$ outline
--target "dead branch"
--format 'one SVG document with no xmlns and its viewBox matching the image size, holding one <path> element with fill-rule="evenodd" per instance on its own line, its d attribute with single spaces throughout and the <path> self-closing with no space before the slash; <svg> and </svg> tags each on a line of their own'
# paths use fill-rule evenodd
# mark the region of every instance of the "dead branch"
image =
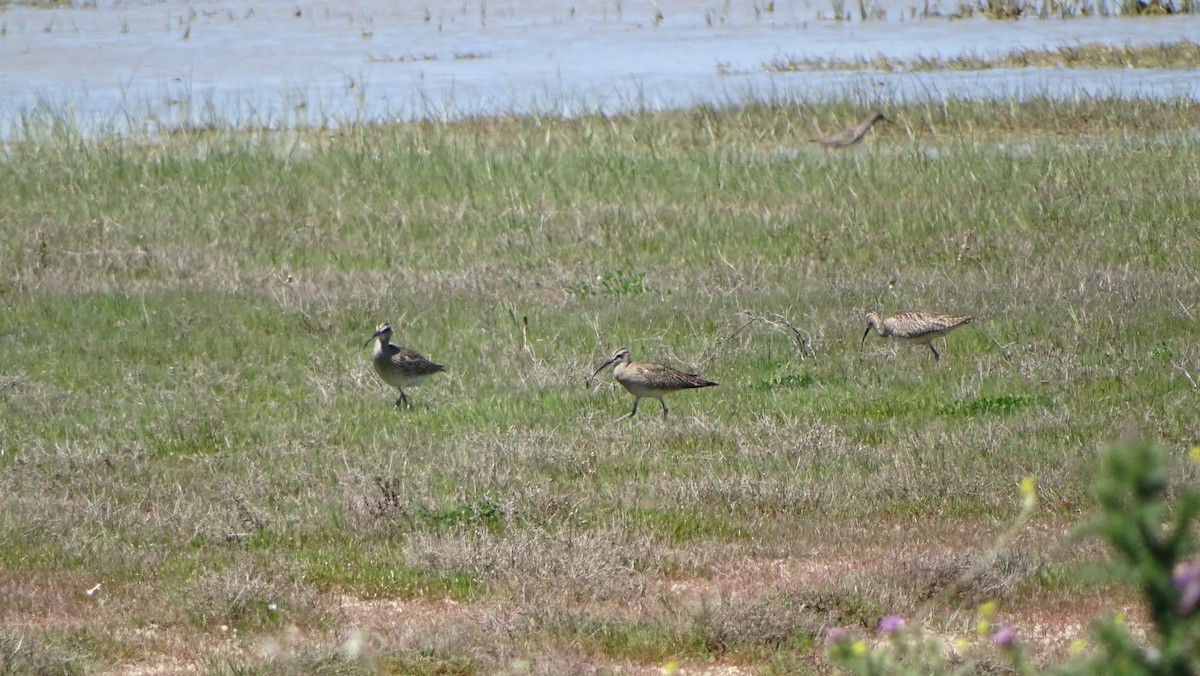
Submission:
<svg viewBox="0 0 1200 676">
<path fill-rule="evenodd" d="M 1192 390 L 1197 390 L 1198 386 L 1196 381 L 1186 368 L 1179 364 L 1172 363 L 1173 368 L 1181 372 L 1191 386 Z"/>
<path fill-rule="evenodd" d="M 805 358 L 815 358 L 815 352 L 812 346 L 811 335 L 807 332 L 794 326 L 791 322 L 781 315 L 771 312 L 760 314 L 747 310 L 743 310 L 736 314 L 747 319 L 747 323 L 740 328 L 738 332 L 751 325 L 760 324 L 769 329 L 783 334 L 795 343 L 802 362 Z"/>
</svg>

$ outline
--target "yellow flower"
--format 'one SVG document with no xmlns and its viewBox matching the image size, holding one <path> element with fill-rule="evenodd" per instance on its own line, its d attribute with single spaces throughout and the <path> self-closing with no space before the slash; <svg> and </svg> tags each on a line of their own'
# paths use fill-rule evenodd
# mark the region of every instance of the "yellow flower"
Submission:
<svg viewBox="0 0 1200 676">
<path fill-rule="evenodd" d="M 867 646 L 864 640 L 860 639 L 851 646 L 851 652 L 856 657 L 861 657 L 866 655 L 867 651 Z"/>
<path fill-rule="evenodd" d="M 991 627 L 991 623 L 986 619 L 980 619 L 977 625 L 976 631 L 979 636 L 983 636 L 987 635 Z"/>
<path fill-rule="evenodd" d="M 1190 459 L 1196 464 L 1200 464 L 1200 444 L 1192 446 L 1189 452 Z"/>
<path fill-rule="evenodd" d="M 989 601 L 980 605 L 977 610 L 980 617 L 986 619 L 993 617 L 997 609 L 997 603 L 994 601 Z"/>
<path fill-rule="evenodd" d="M 1036 480 L 1031 476 L 1027 476 L 1020 481 L 1019 488 L 1023 503 L 1023 510 L 1029 510 L 1033 508 L 1037 501 L 1037 493 Z"/>
</svg>

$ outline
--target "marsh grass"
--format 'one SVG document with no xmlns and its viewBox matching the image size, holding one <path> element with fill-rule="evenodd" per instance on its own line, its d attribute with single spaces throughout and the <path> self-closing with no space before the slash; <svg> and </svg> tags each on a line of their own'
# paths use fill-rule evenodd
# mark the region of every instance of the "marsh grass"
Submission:
<svg viewBox="0 0 1200 676">
<path fill-rule="evenodd" d="M 923 72 L 949 70 L 971 71 L 998 68 L 1056 67 L 1109 69 L 1113 68 L 1190 69 L 1200 60 L 1200 45 L 1187 39 L 1171 43 L 1117 46 L 1102 44 L 1067 45 L 1051 49 L 1023 49 L 995 55 L 965 55 L 946 58 L 942 57 L 892 58 L 882 56 L 856 59 L 778 57 L 762 66 L 766 72 L 781 72 L 835 70 L 876 70 L 886 72 Z M 987 8 L 987 12 L 1014 18 L 1023 12 L 1020 8 L 1003 3 Z"/>
<path fill-rule="evenodd" d="M 1120 7 L 1122 15 L 1137 16 L 1162 16 L 1178 14 L 1193 14 L 1196 10 L 1196 4 L 1191 0 L 1132 0 L 1122 0 Z"/>
<path fill-rule="evenodd" d="M 861 114 L 848 104 L 743 107 L 572 119 L 508 118 L 341 128 L 286 137 L 211 128 L 154 139 L 83 138 L 51 118 L 8 145 L 0 170 L 0 350 L 0 584 L 22 591 L 2 608 L 19 665 L 169 663 L 200 652 L 211 668 L 256 671 L 287 664 L 353 671 L 367 663 L 345 651 L 348 615 L 336 598 L 434 600 L 505 609 L 452 631 L 436 616 L 410 634 L 373 629 L 363 654 L 386 670 L 494 671 L 523 658 L 542 668 L 716 660 L 787 670 L 822 664 L 815 637 L 835 623 L 869 626 L 894 609 L 911 609 L 966 566 L 1000 524 L 1013 516 L 1017 481 L 1036 475 L 1044 502 L 1040 529 L 942 603 L 948 611 L 993 595 L 1019 606 L 1090 592 L 1072 575 L 1045 576 L 1079 562 L 1056 541 L 1085 511 L 1097 450 L 1131 425 L 1176 451 L 1196 442 L 1197 307 L 1194 176 L 1200 175 L 1192 102 L 1082 100 L 940 104 L 889 108 L 895 121 L 852 152 L 825 154 L 806 142 L 819 129 Z M 620 344 L 642 358 L 705 374 L 721 386 L 672 396 L 667 422 L 651 407 L 619 426 L 631 400 L 607 375 L 588 388 L 585 377 Z M 860 350 L 864 312 L 910 307 L 981 314 L 982 321 L 945 339 L 941 358 L 873 338 Z M 397 339 L 449 368 L 413 392 L 410 412 L 371 373 L 362 340 L 384 319 L 397 326 Z M 728 571 L 747 561 L 800 559 L 818 553 L 847 567 L 722 592 Z M 789 335 L 745 327 L 747 313 L 780 315 L 811 338 L 805 359 Z M 286 662 L 262 661 L 255 646 L 291 633 Z M 672 579 L 714 585 L 690 601 L 669 590 Z M 201 635 L 194 653 L 168 637 Z M 82 594 L 101 581 L 107 605 Z M 840 578 L 832 598 L 811 596 Z"/>
</svg>

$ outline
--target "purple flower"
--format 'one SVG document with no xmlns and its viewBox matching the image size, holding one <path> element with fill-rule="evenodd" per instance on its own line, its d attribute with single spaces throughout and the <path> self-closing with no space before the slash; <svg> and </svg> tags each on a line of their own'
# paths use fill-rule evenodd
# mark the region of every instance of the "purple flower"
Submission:
<svg viewBox="0 0 1200 676">
<path fill-rule="evenodd" d="M 881 633 L 887 634 L 891 634 L 901 629 L 905 624 L 905 619 L 899 615 L 889 615 L 880 620 L 878 628 Z"/>
<path fill-rule="evenodd" d="M 828 631 L 826 638 L 826 646 L 832 646 L 844 641 L 853 638 L 852 632 L 847 627 L 834 627 Z"/>
<path fill-rule="evenodd" d="M 993 641 L 996 646 L 1003 648 L 1011 648 L 1015 643 L 1017 634 L 1016 629 L 1009 625 L 1006 625 L 999 628 L 993 635 Z"/>
<path fill-rule="evenodd" d="M 1179 593 L 1179 599 L 1177 605 L 1177 613 L 1185 616 L 1191 613 L 1200 601 L 1200 564 L 1193 561 L 1177 566 L 1173 576 L 1173 581 Z"/>
</svg>

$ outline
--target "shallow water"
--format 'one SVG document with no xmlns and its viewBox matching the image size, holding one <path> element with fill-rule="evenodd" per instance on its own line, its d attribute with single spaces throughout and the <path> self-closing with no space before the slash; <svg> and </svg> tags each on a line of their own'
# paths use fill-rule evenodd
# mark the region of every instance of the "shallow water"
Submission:
<svg viewBox="0 0 1200 676">
<path fill-rule="evenodd" d="M 811 100 L 849 98 L 867 104 L 957 96 L 984 97 L 1079 96 L 1197 97 L 1200 81 L 1197 70 L 1087 70 L 1040 68 L 903 73 L 853 71 L 770 73 L 763 66 L 778 57 L 830 58 L 998 55 L 1020 48 L 1045 48 L 1089 42 L 1141 44 L 1200 37 L 1200 17 L 989 20 L 918 16 L 918 9 L 902 4 L 871 4 L 883 19 L 839 22 L 828 20 L 831 5 L 776 1 L 773 13 L 754 0 L 661 3 L 637 2 L 468 1 L 440 8 L 413 2 L 362 0 L 355 2 L 104 3 L 92 8 L 50 9 L 10 6 L 0 12 L 0 135 L 9 137 L 22 115 L 42 107 L 72 118 L 80 128 L 149 131 L 158 127 L 208 123 L 271 127 L 383 119 L 546 112 L 556 114 L 669 108 L 746 99 Z"/>
</svg>

